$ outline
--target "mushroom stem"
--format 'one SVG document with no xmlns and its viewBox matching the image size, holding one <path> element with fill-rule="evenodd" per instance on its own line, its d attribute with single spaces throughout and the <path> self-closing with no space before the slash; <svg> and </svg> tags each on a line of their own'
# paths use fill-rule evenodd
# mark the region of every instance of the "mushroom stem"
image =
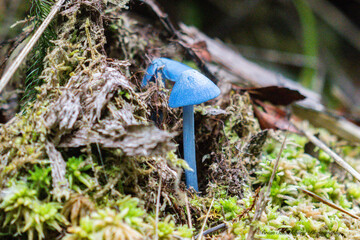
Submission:
<svg viewBox="0 0 360 240">
<path fill-rule="evenodd" d="M 190 167 L 193 171 L 189 170 L 185 170 L 186 184 L 188 188 L 192 186 L 197 193 L 198 191 L 198 184 L 197 173 L 196 162 L 195 145 L 194 122 L 194 112 L 193 105 L 188 105 L 190 106 L 184 106 L 183 109 L 183 141 L 184 157 L 186 161 Z"/>
</svg>

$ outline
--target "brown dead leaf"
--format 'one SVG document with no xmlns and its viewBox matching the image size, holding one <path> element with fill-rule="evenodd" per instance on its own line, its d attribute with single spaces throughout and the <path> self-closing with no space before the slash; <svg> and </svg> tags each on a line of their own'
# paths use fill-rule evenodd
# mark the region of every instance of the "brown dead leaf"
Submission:
<svg viewBox="0 0 360 240">
<path fill-rule="evenodd" d="M 268 101 L 273 104 L 276 105 L 282 105 L 284 106 L 289 105 L 294 102 L 305 99 L 306 97 L 302 95 L 299 91 L 290 89 L 285 87 L 275 86 L 267 86 L 269 87 L 251 88 L 239 88 L 243 91 L 245 91 L 249 93 L 251 98 L 263 101 Z"/>
<path fill-rule="evenodd" d="M 287 119 L 286 112 L 279 108 L 259 101 L 256 101 L 257 104 L 261 106 L 264 110 L 264 111 L 260 110 L 259 108 L 254 105 L 254 114 L 257 119 L 258 119 L 261 129 L 271 129 L 278 130 L 278 129 L 282 130 L 286 130 L 297 133 L 301 133 L 290 123 L 291 122 Z"/>
</svg>

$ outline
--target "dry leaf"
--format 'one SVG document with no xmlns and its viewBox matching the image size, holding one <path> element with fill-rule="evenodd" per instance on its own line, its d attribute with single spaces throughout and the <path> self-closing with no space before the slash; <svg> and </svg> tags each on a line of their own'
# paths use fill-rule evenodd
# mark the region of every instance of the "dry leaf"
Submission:
<svg viewBox="0 0 360 240">
<path fill-rule="evenodd" d="M 276 105 L 281 105 L 285 106 L 297 101 L 305 99 L 305 95 L 304 97 L 299 91 L 290 89 L 285 87 L 273 86 L 267 86 L 269 87 L 251 88 L 241 88 L 242 91 L 244 91 L 248 92 L 251 98 L 263 101 L 268 101 L 273 104 Z"/>
</svg>

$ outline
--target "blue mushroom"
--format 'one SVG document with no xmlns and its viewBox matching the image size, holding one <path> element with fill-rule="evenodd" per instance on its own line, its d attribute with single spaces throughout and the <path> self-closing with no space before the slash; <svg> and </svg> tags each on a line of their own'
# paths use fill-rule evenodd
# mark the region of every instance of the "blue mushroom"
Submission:
<svg viewBox="0 0 360 240">
<path fill-rule="evenodd" d="M 170 95 L 169 106 L 173 108 L 183 107 L 183 136 L 184 158 L 193 170 L 193 171 L 186 170 L 185 173 L 187 187 L 191 187 L 198 192 L 198 183 L 196 165 L 195 140 L 194 127 L 194 112 L 193 105 L 202 103 L 217 97 L 220 93 L 220 89 L 209 79 L 199 72 L 185 65 L 170 59 L 162 58 L 154 60 L 147 70 L 147 74 L 143 80 L 143 85 L 146 85 L 149 80 L 153 77 L 149 74 L 155 74 L 158 70 L 166 80 L 167 79 L 175 82 L 175 84 Z"/>
<path fill-rule="evenodd" d="M 177 81 L 176 81 L 171 93 L 169 101 L 169 106 L 174 108 L 192 105 L 196 105 L 207 101 L 217 97 L 220 93 L 220 89 L 210 80 L 205 76 L 199 72 L 193 69 L 187 70 L 182 73 Z"/>
<path fill-rule="evenodd" d="M 176 81 L 171 93 L 169 101 L 169 106 L 173 108 L 179 107 L 183 107 L 183 136 L 184 158 L 193 170 L 194 171 L 185 171 L 186 182 L 188 187 L 192 187 L 198 192 L 198 185 L 196 163 L 195 145 L 194 122 L 194 111 L 193 106 L 207 101 L 217 97 L 220 93 L 220 89 L 210 80 L 198 71 L 194 70 L 187 70 L 182 73 L 177 81 Z"/>
<path fill-rule="evenodd" d="M 176 81 L 183 71 L 189 70 L 193 69 L 191 68 L 186 65 L 176 61 L 166 58 L 159 58 L 154 60 L 153 60 L 151 64 L 147 69 L 147 71 L 144 77 L 142 82 L 142 86 L 146 86 L 148 82 L 154 78 L 154 76 L 156 76 L 158 72 L 160 73 L 163 79 L 167 79 L 172 81 Z"/>
</svg>

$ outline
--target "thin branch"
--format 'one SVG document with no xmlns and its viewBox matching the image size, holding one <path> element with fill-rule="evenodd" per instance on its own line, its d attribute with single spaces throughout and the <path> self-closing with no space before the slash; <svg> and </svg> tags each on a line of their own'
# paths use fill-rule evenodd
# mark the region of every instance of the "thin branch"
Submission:
<svg viewBox="0 0 360 240">
<path fill-rule="evenodd" d="M 307 190 L 300 187 L 297 189 L 299 189 L 305 193 L 309 195 L 319 201 L 331 207 L 348 215 L 358 220 L 360 220 L 360 217 L 348 211 L 333 203 L 323 198 L 312 192 Z"/>
<path fill-rule="evenodd" d="M 255 205 L 257 202 L 259 195 L 261 187 L 257 188 L 255 191 L 254 200 L 250 207 L 246 208 L 237 218 L 240 220 L 246 215 L 250 216 L 247 214 L 254 209 L 253 208 L 255 207 Z"/>
<path fill-rule="evenodd" d="M 16 38 L 1 42 L 0 43 L 0 50 L 1 50 L 3 45 L 10 44 L 11 47 L 6 52 L 3 58 L 0 62 L 0 75 L 2 74 L 3 70 L 4 69 L 5 69 L 6 64 L 5 64 L 8 60 L 13 52 L 14 52 L 16 48 L 18 48 L 23 41 L 33 32 L 34 28 L 32 26 L 31 28 L 24 31 L 19 35 Z"/>
<path fill-rule="evenodd" d="M 28 43 L 20 53 L 16 59 L 14 61 L 9 68 L 4 74 L 0 80 L 0 94 L 20 65 L 34 46 L 52 20 L 58 12 L 65 1 L 66 0 L 59 0 L 52 8 L 52 9 L 46 18 L 39 27 Z"/>
</svg>

